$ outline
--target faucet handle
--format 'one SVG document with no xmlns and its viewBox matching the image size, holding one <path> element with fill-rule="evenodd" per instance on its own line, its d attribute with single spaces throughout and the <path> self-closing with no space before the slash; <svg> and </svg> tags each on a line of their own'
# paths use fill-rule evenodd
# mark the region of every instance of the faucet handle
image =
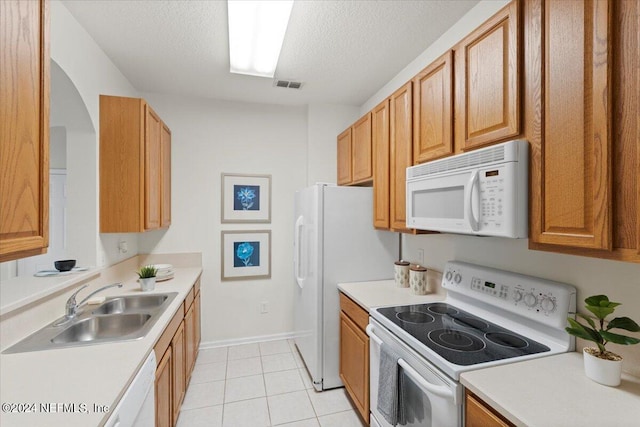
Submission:
<svg viewBox="0 0 640 427">
<path fill-rule="evenodd" d="M 71 302 L 75 304 L 75 298 L 78 293 L 85 288 L 89 286 L 89 284 L 87 283 L 80 287 L 69 297 L 68 302 L 69 303 Z"/>
</svg>

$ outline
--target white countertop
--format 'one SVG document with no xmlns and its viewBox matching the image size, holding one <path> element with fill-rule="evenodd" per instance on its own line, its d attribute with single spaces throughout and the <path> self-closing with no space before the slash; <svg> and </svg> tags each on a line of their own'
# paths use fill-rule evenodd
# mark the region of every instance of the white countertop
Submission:
<svg viewBox="0 0 640 427">
<path fill-rule="evenodd" d="M 633 427 L 640 425 L 640 379 L 623 374 L 622 384 L 618 387 L 609 387 L 601 385 L 587 378 L 584 373 L 582 353 L 573 352 L 461 373 L 461 383 L 517 426 L 538 427 L 585 427 L 598 426 Z"/>
<path fill-rule="evenodd" d="M 155 291 L 149 293 L 179 292 L 177 296 L 145 337 L 139 340 L 107 344 L 81 346 L 63 349 L 13 354 L 0 354 L 0 399 L 4 409 L 0 413 L 0 423 L 3 427 L 16 426 L 49 426 L 82 427 L 102 425 L 108 419 L 109 413 L 94 412 L 94 404 L 114 408 L 148 354 L 152 351 L 154 345 L 201 273 L 202 268 L 175 268 L 175 277 L 171 280 L 157 283 Z M 86 404 L 87 413 L 60 412 L 56 413 L 43 413 L 39 411 L 33 413 L 5 412 L 6 404 L 37 404 L 53 404 Z M 107 296 L 140 293 L 139 284 L 133 278 L 124 282 L 124 288 L 107 290 L 103 295 Z"/>
<path fill-rule="evenodd" d="M 409 288 L 401 288 L 396 286 L 394 280 L 371 281 L 362 282 L 338 283 L 338 289 L 358 304 L 363 308 L 368 311 L 372 308 L 380 306 L 421 304 L 444 299 L 445 295 L 444 291 L 439 285 L 438 277 L 434 277 L 434 279 L 428 278 L 431 288 L 436 292 L 425 295 L 416 295 L 412 294 Z M 442 275 L 434 271 L 434 276 L 440 276 Z"/>
</svg>

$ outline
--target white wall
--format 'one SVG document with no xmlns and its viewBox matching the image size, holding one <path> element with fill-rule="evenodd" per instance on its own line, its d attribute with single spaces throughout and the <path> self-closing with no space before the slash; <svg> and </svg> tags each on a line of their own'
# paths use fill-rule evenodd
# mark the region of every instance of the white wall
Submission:
<svg viewBox="0 0 640 427">
<path fill-rule="evenodd" d="M 66 136 L 66 128 L 61 126 L 50 127 L 50 169 L 66 169 L 67 165 L 67 161 L 66 157 L 67 153 Z"/>
<path fill-rule="evenodd" d="M 88 257 L 90 264 L 105 265 L 112 264 L 133 255 L 137 254 L 137 234 L 111 235 L 99 236 L 98 229 L 99 202 L 98 184 L 99 102 L 99 94 L 106 94 L 124 96 L 140 96 L 135 89 L 60 1 L 55 0 L 51 1 L 51 57 L 70 79 L 81 98 L 92 122 L 94 132 L 82 132 L 73 137 L 68 134 L 68 159 L 82 157 L 80 168 L 74 172 L 69 171 L 69 180 L 71 197 L 80 196 L 85 201 L 74 208 L 70 202 L 71 211 L 81 214 L 75 218 L 83 218 L 79 223 L 75 221 L 70 239 L 71 244 L 89 252 L 80 252 Z M 126 240 L 130 251 L 126 254 L 118 253 L 116 241 Z M 86 199 L 90 199 L 88 210 Z"/>
<path fill-rule="evenodd" d="M 202 334 L 203 346 L 213 342 L 290 333 L 293 329 L 292 325 L 293 283 L 292 278 L 293 204 L 295 191 L 306 186 L 307 176 L 307 112 L 305 107 L 285 107 L 188 98 L 157 94 L 144 94 L 144 98 L 150 103 L 172 130 L 172 225 L 168 230 L 145 233 L 139 237 L 139 248 L 142 253 L 201 252 L 203 261 L 202 294 Z M 221 173 L 272 174 L 272 219 L 270 224 L 221 224 Z M 271 252 L 271 280 L 221 281 L 221 230 L 269 229 L 272 233 Z M 261 301 L 268 301 L 269 312 L 261 315 L 259 309 Z"/>
<path fill-rule="evenodd" d="M 311 185 L 317 182 L 326 182 L 335 183 L 337 179 L 337 136 L 357 119 L 359 115 L 359 108 L 354 106 L 327 104 L 313 104 L 308 106 L 308 135 L 307 184 Z"/>
</svg>

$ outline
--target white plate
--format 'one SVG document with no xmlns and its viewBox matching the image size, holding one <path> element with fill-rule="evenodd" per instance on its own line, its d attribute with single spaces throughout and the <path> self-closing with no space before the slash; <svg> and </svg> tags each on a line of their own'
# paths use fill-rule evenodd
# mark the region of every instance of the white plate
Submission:
<svg viewBox="0 0 640 427">
<path fill-rule="evenodd" d="M 155 265 L 151 265 L 158 270 L 169 270 L 173 269 L 173 265 L 171 264 L 153 264 Z"/>
<path fill-rule="evenodd" d="M 159 282 L 168 280 L 173 278 L 175 276 L 172 274 L 164 276 L 157 276 L 156 278 L 156 282 Z"/>
</svg>

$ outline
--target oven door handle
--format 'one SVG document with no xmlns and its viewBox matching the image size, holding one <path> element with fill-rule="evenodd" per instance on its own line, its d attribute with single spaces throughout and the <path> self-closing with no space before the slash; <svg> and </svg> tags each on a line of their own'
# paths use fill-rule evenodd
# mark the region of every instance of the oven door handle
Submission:
<svg viewBox="0 0 640 427">
<path fill-rule="evenodd" d="M 408 376 L 419 386 L 425 391 L 447 399 L 457 400 L 456 395 L 452 389 L 446 386 L 437 386 L 427 381 L 403 359 L 399 357 L 398 361 L 398 365 L 403 368 Z M 365 330 L 368 336 L 379 346 L 381 346 L 383 342 L 379 337 L 375 335 L 373 326 L 372 324 L 368 324 Z"/>
<path fill-rule="evenodd" d="M 398 361 L 398 365 L 403 368 L 408 376 L 419 386 L 425 391 L 432 394 L 448 399 L 456 400 L 454 392 L 450 388 L 446 386 L 438 386 L 431 383 L 427 381 L 404 360 L 401 357 Z"/>
</svg>

